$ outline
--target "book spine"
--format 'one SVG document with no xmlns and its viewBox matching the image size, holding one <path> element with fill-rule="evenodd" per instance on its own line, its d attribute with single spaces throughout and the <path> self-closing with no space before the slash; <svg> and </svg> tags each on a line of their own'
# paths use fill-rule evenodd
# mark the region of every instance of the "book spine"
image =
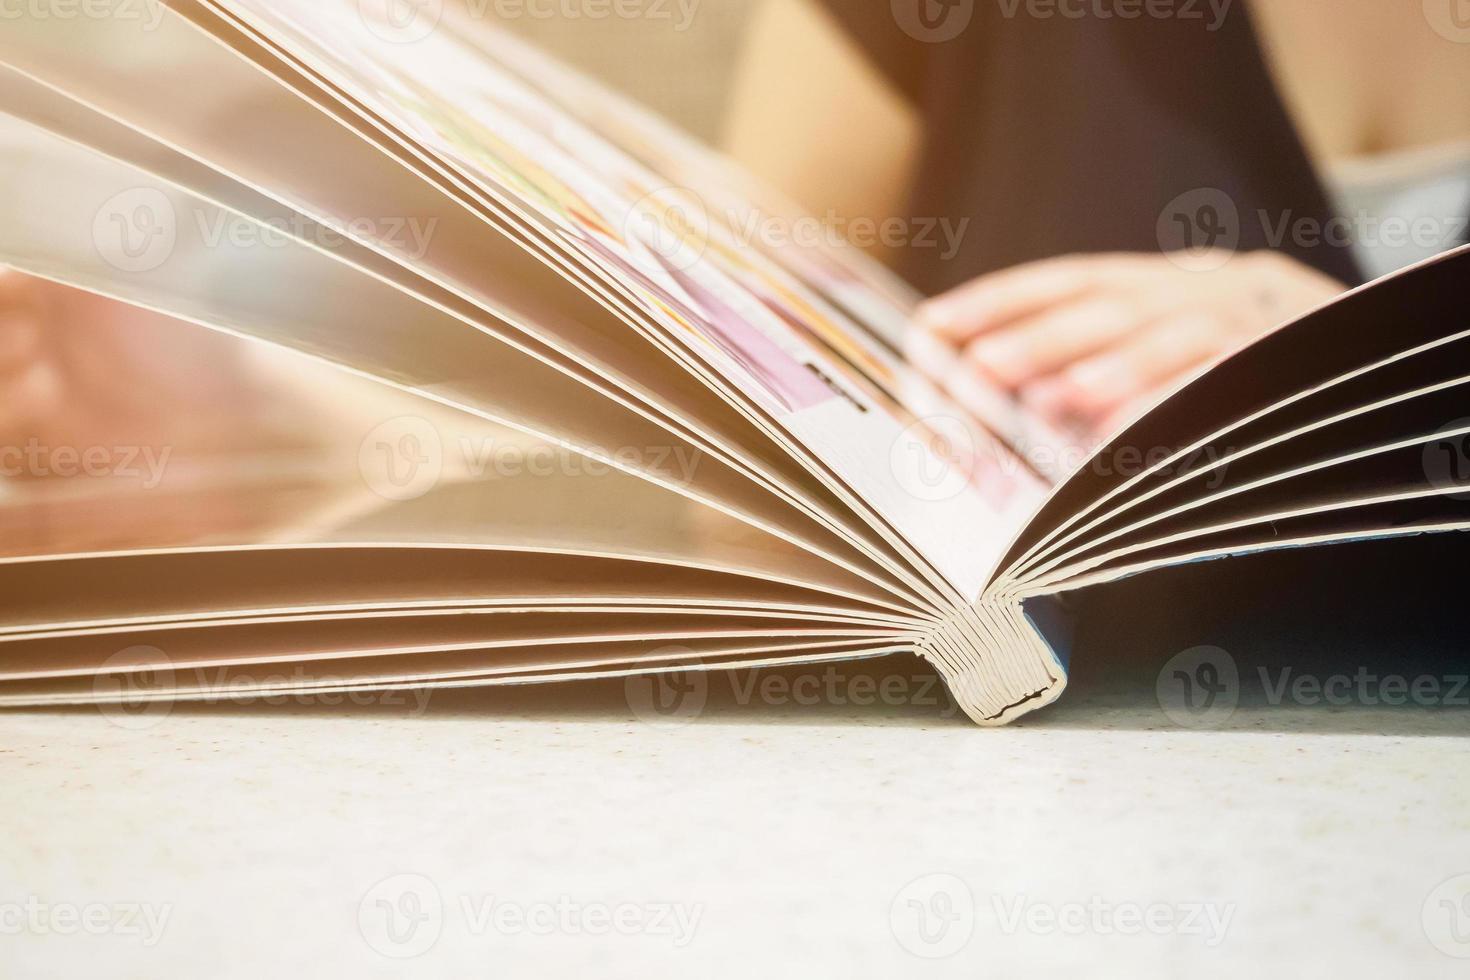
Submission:
<svg viewBox="0 0 1470 980">
<path fill-rule="evenodd" d="M 972 605 L 957 610 L 918 645 L 918 653 L 937 668 L 958 705 L 974 721 L 983 726 L 1002 726 L 1057 699 L 1066 685 L 1066 668 L 1022 611 L 1020 599 L 1004 595 L 986 595 Z"/>
</svg>

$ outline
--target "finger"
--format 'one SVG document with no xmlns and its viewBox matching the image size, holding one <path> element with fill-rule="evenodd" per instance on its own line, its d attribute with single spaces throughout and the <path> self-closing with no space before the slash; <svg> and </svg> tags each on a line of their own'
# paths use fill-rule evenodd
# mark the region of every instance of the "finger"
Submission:
<svg viewBox="0 0 1470 980">
<path fill-rule="evenodd" d="M 62 382 L 53 365 L 42 360 L 34 362 L 0 387 L 0 434 L 0 442 L 7 441 L 18 444 L 36 433 L 36 427 L 43 422 L 57 418 L 64 407 Z"/>
<path fill-rule="evenodd" d="M 1075 363 L 1058 374 L 1029 386 L 1022 392 L 1023 401 L 1058 424 L 1084 425 L 1091 429 L 1135 399 L 1143 397 L 1170 378 L 1216 358 L 1232 332 L 1229 322 L 1220 316 L 1202 313 L 1176 316 L 1159 321 L 1125 345 Z"/>
<path fill-rule="evenodd" d="M 1073 362 L 1096 353 L 1142 327 L 1156 317 L 1155 305 L 1145 298 L 1112 294 L 1065 304 L 1022 320 L 972 341 L 965 351 L 965 357 L 974 366 L 1001 384 L 1014 388 L 1060 371 Z"/>
<path fill-rule="evenodd" d="M 953 343 L 958 343 L 1116 281 L 1114 277 L 1126 266 L 1132 268 L 1131 259 L 1113 256 L 1071 256 L 1026 264 L 986 275 L 921 304 L 915 316 L 915 327 L 932 332 Z"/>
<path fill-rule="evenodd" d="M 1100 418 L 1095 425 L 1095 434 L 1100 438 L 1107 438 L 1120 431 L 1140 418 L 1186 381 L 1195 376 L 1199 366 L 1194 366 L 1155 385 L 1146 393 L 1121 405 L 1110 413 Z"/>
<path fill-rule="evenodd" d="M 0 378 L 10 377 L 38 358 L 41 348 L 41 324 L 37 318 L 21 313 L 0 312 Z"/>
</svg>

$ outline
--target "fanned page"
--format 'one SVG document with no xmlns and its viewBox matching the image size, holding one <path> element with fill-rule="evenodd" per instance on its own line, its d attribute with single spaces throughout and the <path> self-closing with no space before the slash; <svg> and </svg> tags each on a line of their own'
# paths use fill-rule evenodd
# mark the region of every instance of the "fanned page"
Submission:
<svg viewBox="0 0 1470 980">
<path fill-rule="evenodd" d="M 738 241 L 716 204 L 622 152 L 459 32 L 449 16 L 412 44 L 397 43 L 387 4 L 234 2 L 217 4 L 383 123 L 377 135 L 398 134 L 426 150 L 520 222 L 522 231 L 631 297 L 645 325 L 720 381 L 726 393 L 773 421 L 877 513 L 967 597 L 975 599 L 1016 524 L 1033 510 L 1042 488 L 1000 444 L 976 429 L 961 465 L 953 467 L 933 454 L 934 434 L 922 418 L 961 416 L 931 386 L 805 280 Z M 926 493 L 938 469 L 955 469 L 967 485 Z M 972 531 L 957 543 L 954 527 Z M 555 74 L 542 62 L 541 78 Z"/>
<path fill-rule="evenodd" d="M 1067 441 L 958 364 L 947 345 L 899 343 L 914 296 L 850 247 L 776 240 L 751 230 L 800 213 L 705 149 L 482 20 L 402 21 L 389 0 L 172 0 L 158 19 L 25 17 L 0 37 L 0 254 L 7 300 L 39 322 L 28 411 L 1 433 L 0 522 L 0 705 L 120 701 L 147 713 L 173 702 L 500 684 L 861 658 L 912 650 L 936 665 L 963 711 L 980 724 L 1002 724 L 1055 700 L 1066 684 L 1075 593 L 1147 572 L 1161 583 L 1199 560 L 1376 540 L 1381 561 L 1410 536 L 1470 527 L 1463 393 L 1470 374 L 1470 249 L 1462 249 L 1352 292 L 1258 340 L 1178 389 L 1068 476 L 1024 462 L 1060 458 Z M 1148 447 L 1146 467 L 1121 465 Z"/>
<path fill-rule="evenodd" d="M 936 662 L 977 721 L 1005 720 L 1060 690 L 1061 668 L 1018 619 L 971 614 L 999 560 L 1055 476 L 1032 471 L 1011 447 L 1055 438 L 1004 395 L 971 380 L 947 394 L 898 354 L 897 337 L 914 299 L 903 285 L 849 249 L 778 244 L 749 234 L 750 221 L 795 212 L 703 149 L 487 24 L 444 18 L 428 36 L 402 44 L 386 3 L 173 2 L 158 20 L 28 18 L 0 39 L 4 192 L 0 261 L 23 273 L 62 347 L 112 343 L 139 353 L 153 423 L 107 434 L 163 461 L 149 480 L 59 478 L 49 451 L 104 429 L 37 427 L 38 464 L 5 479 L 0 574 L 14 599 L 0 627 L 0 701 L 8 704 L 189 698 L 496 683 L 862 657 L 916 650 Z M 1012 651 L 1011 661 L 972 663 L 980 649 Z M 954 359 L 938 350 L 928 370 L 943 377 Z M 76 387 L 77 417 L 96 406 Z"/>
</svg>

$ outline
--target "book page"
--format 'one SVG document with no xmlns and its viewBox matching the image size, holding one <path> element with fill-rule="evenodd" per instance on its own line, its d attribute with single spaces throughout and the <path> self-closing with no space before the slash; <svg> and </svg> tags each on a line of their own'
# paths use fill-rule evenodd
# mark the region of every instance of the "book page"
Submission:
<svg viewBox="0 0 1470 980">
<path fill-rule="evenodd" d="M 632 288 L 647 316 L 679 343 L 713 366 L 828 465 L 970 598 L 977 594 L 996 555 L 1038 501 L 1046 486 L 994 436 L 974 426 L 970 418 L 794 277 L 723 235 L 718 227 L 689 229 L 677 224 L 688 210 L 663 182 L 446 31 L 437 31 L 422 44 L 394 45 L 376 37 L 353 6 L 344 4 L 263 4 L 243 0 L 221 5 L 260 27 L 392 123 L 455 164 L 602 275 Z"/>
</svg>

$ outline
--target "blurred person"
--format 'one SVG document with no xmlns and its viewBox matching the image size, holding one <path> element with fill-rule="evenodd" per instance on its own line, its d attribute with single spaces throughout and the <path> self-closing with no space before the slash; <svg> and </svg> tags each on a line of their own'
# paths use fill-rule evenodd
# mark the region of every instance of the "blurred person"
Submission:
<svg viewBox="0 0 1470 980">
<path fill-rule="evenodd" d="M 1427 17 L 1433 0 L 1218 0 L 761 0 L 750 29 L 725 143 L 736 158 L 819 215 L 969 219 L 952 253 L 912 246 L 887 257 L 932 300 L 921 307 L 915 325 L 958 346 L 975 368 L 1059 423 L 1096 438 L 1198 367 L 1364 278 L 1458 243 L 1470 194 L 1470 43 L 1456 43 L 1453 0 L 1441 22 Z M 167 421 L 173 439 L 205 445 L 227 437 L 239 406 L 264 407 L 280 384 L 207 331 L 11 272 L 0 272 L 0 446 L 34 436 L 55 444 L 91 444 L 122 427 L 144 442 Z M 1358 209 L 1401 214 L 1405 206 L 1440 220 L 1447 233 L 1424 247 L 1395 247 L 1383 237 L 1349 244 L 1322 233 L 1334 218 Z M 1164 251 L 1171 245 L 1214 246 L 1184 262 Z M 218 405 L 218 411 L 179 411 L 185 405 Z"/>
<path fill-rule="evenodd" d="M 60 448 L 125 444 L 156 449 L 199 449 L 225 446 L 230 432 L 242 432 L 242 421 L 261 416 L 268 408 L 267 392 L 255 382 L 253 368 L 238 341 L 144 309 L 0 267 L 0 434 L 0 444 L 21 447 L 28 442 L 44 452 Z M 38 475 L 19 471 L 8 476 Z"/>
<path fill-rule="evenodd" d="M 915 230 L 938 218 L 967 230 L 953 254 L 913 243 L 886 258 L 927 295 L 913 326 L 954 344 L 973 368 L 1083 439 L 1100 439 L 1202 366 L 1359 283 L 1463 242 L 1470 203 L 1470 17 L 1448 0 L 974 0 L 764 0 L 750 30 L 727 132 L 728 151 L 817 215 L 909 218 Z"/>
<path fill-rule="evenodd" d="M 53 465 L 58 450 L 63 458 L 111 447 L 130 447 L 175 460 L 319 449 L 334 417 L 333 392 L 327 392 L 298 355 L 219 333 L 167 315 L 0 265 L 0 454 L 0 482 L 69 473 L 74 467 Z M 72 42 L 96 45 L 92 57 L 99 64 L 147 63 L 152 68 L 216 85 L 207 67 L 180 50 L 164 62 L 120 44 L 97 45 L 93 35 L 83 34 Z M 181 247 L 167 260 L 202 281 L 255 274 L 267 282 L 274 249 L 257 249 L 251 268 L 226 267 L 206 248 Z M 219 88 L 221 113 L 194 121 L 203 130 L 232 126 L 242 113 L 263 111 L 244 94 Z M 0 152 L 16 155 L 34 152 L 38 138 L 32 128 L 8 121 L 0 130 Z M 23 32 L 32 23 L 21 18 L 10 29 Z M 42 47 L 50 36 L 44 32 L 30 42 Z"/>
</svg>

